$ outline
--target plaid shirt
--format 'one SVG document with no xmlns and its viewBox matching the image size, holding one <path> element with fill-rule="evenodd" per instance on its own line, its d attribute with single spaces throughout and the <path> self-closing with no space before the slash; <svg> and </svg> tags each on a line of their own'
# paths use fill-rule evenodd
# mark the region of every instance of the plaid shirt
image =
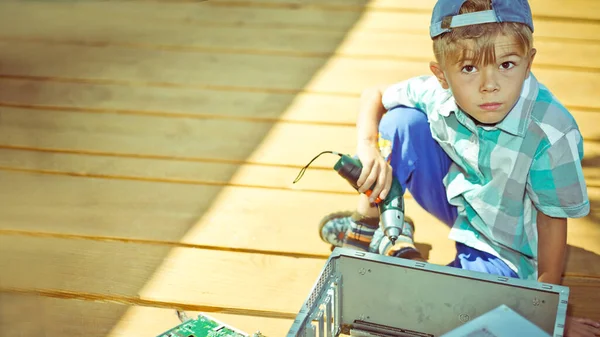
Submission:
<svg viewBox="0 0 600 337">
<path fill-rule="evenodd" d="M 493 127 L 483 126 L 478 127 L 469 116 L 459 109 L 450 91 L 442 88 L 434 76 L 417 77 L 393 85 L 383 94 L 383 105 L 388 109 L 401 105 L 418 108 L 427 114 L 433 137 L 454 162 L 444 180 L 448 201 L 458 209 L 458 217 L 450 231 L 449 238 L 501 258 L 523 279 L 537 279 L 537 249 L 538 241 L 536 219 L 538 210 L 552 217 L 573 218 L 586 216 L 590 210 L 589 202 L 581 164 L 583 156 L 583 140 L 574 118 L 531 73 L 524 83 L 520 99 L 502 122 Z"/>
</svg>

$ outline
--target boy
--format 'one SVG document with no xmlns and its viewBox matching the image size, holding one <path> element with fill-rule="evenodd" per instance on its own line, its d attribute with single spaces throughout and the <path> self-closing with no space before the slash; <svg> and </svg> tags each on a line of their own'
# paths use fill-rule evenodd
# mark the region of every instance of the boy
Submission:
<svg viewBox="0 0 600 337">
<path fill-rule="evenodd" d="M 430 30 L 436 61 L 429 64 L 433 75 L 410 79 L 382 89 L 366 90 L 361 97 L 360 112 L 357 123 L 358 135 L 357 154 L 364 168 L 358 182 L 361 193 L 376 182 L 371 198 L 385 198 L 391 184 L 392 174 L 423 208 L 451 227 L 449 237 L 456 242 L 457 255 L 449 266 L 500 275 L 560 284 L 566 247 L 567 219 L 586 216 L 590 209 L 581 163 L 583 155 L 583 140 L 573 117 L 530 72 L 536 51 L 533 47 L 533 25 L 528 2 L 522 0 L 439 0 L 433 11 Z M 408 218 L 403 234 L 394 246 L 380 233 L 377 207 L 362 193 L 357 210 L 350 213 L 340 212 L 327 215 L 320 224 L 320 233 L 323 240 L 335 246 L 342 246 L 405 258 L 422 259 L 413 242 L 414 224 Z M 598 322 L 568 318 L 569 336 L 593 336 L 600 333 Z"/>
</svg>

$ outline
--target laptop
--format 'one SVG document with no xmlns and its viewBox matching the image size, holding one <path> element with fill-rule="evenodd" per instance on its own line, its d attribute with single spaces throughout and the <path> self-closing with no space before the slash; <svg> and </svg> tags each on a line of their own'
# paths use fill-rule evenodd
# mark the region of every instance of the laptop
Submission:
<svg viewBox="0 0 600 337">
<path fill-rule="evenodd" d="M 500 316 L 505 328 L 529 327 L 530 331 L 537 331 L 538 335 L 526 334 L 530 336 L 551 336 L 558 337 L 563 335 L 569 292 L 568 287 L 492 275 L 444 266 L 340 248 L 336 248 L 327 261 L 308 296 L 297 315 L 287 335 L 289 337 L 375 336 L 380 337 L 397 336 L 408 337 L 487 336 L 491 337 L 520 336 L 520 333 L 495 334 L 489 329 L 482 329 L 488 317 L 496 317 L 486 322 L 497 321 Z M 471 326 L 474 333 L 459 334 L 461 327 L 466 332 Z M 452 331 L 459 331 L 451 336 Z"/>
</svg>

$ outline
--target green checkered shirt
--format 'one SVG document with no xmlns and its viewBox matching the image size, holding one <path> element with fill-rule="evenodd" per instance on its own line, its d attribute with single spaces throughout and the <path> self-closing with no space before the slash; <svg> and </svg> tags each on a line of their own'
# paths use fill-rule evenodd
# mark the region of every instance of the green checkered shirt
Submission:
<svg viewBox="0 0 600 337">
<path fill-rule="evenodd" d="M 552 217 L 573 218 L 586 216 L 590 210 L 589 202 L 581 164 L 583 156 L 583 139 L 574 118 L 531 73 L 524 83 L 520 98 L 505 119 L 494 127 L 477 126 L 469 116 L 459 109 L 450 91 L 442 88 L 434 76 L 417 77 L 396 84 L 387 89 L 383 96 L 383 104 L 388 109 L 401 105 L 420 109 L 427 114 L 433 137 L 454 162 L 444 180 L 448 201 L 458 209 L 458 217 L 449 234 L 449 238 L 501 258 L 523 279 L 537 279 L 537 251 L 538 241 L 536 219 L 538 210 Z"/>
</svg>

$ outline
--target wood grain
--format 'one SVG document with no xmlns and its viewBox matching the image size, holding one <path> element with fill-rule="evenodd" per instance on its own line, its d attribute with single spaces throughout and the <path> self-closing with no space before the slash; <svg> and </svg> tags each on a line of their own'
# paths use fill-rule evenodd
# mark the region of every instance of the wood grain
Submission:
<svg viewBox="0 0 600 337">
<path fill-rule="evenodd" d="M 191 244 L 263 250 L 277 252 L 329 255 L 329 247 L 318 238 L 317 225 L 322 217 L 333 211 L 354 209 L 357 201 L 356 196 L 249 188 L 203 186 L 50 176 L 1 172 L 0 180 L 20 190 L 17 195 L 6 193 L 0 194 L 0 199 L 7 209 L 0 216 L 0 228 L 44 232 L 74 234 L 96 237 L 117 237 Z M 413 200 L 407 199 L 407 215 L 420 219 L 421 226 L 428 229 L 417 234 L 417 242 L 429 245 L 429 257 L 434 261 L 446 262 L 452 256 L 453 246 L 447 238 L 447 228 L 420 208 Z M 237 226 L 235 231 L 229 232 L 227 228 Z M 28 212 L 32 208 L 36 209 L 36 213 Z"/>
<path fill-rule="evenodd" d="M 6 288 L 51 289 L 127 296 L 164 302 L 267 310 L 290 313 L 298 311 L 323 266 L 324 260 L 285 258 L 265 255 L 216 252 L 208 250 L 162 247 L 163 246 L 134 244 L 9 236 L 0 236 L 0 265 L 3 271 L 0 286 Z"/>
<path fill-rule="evenodd" d="M 357 96 L 331 96 L 312 93 L 302 93 L 298 94 L 282 93 L 199 90 L 187 88 L 118 85 L 113 84 L 66 82 L 57 82 L 33 78 L 0 78 L 0 108 L 13 107 L 30 108 L 36 110 L 68 111 L 146 116 L 161 116 L 177 118 L 217 119 L 293 123 L 318 124 L 354 127 L 356 122 L 359 100 Z M 575 118 L 586 139 L 600 140 L 600 134 L 594 126 L 599 110 L 567 106 Z"/>
<path fill-rule="evenodd" d="M 307 296 L 323 266 L 323 260 L 297 259 L 251 254 L 237 254 L 185 248 L 167 249 L 157 246 L 104 242 L 90 242 L 58 239 L 0 236 L 0 265 L 6 276 L 0 279 L 0 288 L 11 288 L 68 290 L 76 297 L 78 293 L 105 293 L 111 296 L 122 296 L 177 305 L 219 306 L 253 310 L 265 310 L 286 313 L 293 317 Z M 581 313 L 588 315 L 594 308 L 586 309 L 600 293 L 590 293 L 587 298 L 572 302 L 574 308 L 580 306 Z M 591 291 L 589 285 L 571 284 L 573 288 L 582 287 L 585 292 Z M 95 268 L 86 268 L 92 261 Z M 239 287 L 239 282 L 244 282 L 244 287 Z M 43 255 L 39 254 L 40 249 L 44 251 Z M 26 264 L 28 269 L 20 268 Z"/>
<path fill-rule="evenodd" d="M 582 278 L 570 278 L 564 281 L 564 284 L 570 287 L 569 303 L 568 308 L 568 314 L 577 317 L 587 317 L 599 322 L 600 318 L 600 308 L 597 304 L 600 299 L 600 283 L 598 279 Z"/>
<path fill-rule="evenodd" d="M 239 119 L 253 121 L 280 122 L 294 122 L 312 124 L 327 124 L 355 126 L 358 109 L 358 96 L 332 96 L 309 93 L 286 93 L 252 92 L 147 86 L 131 86 L 114 84 L 65 82 L 50 81 L 38 78 L 0 78 L 0 107 L 16 106 L 56 110 L 81 110 L 102 113 L 111 113 L 149 115 L 161 115 L 173 117 L 212 119 Z"/>
<path fill-rule="evenodd" d="M 239 163 L 255 163 L 291 166 L 298 169 L 306 165 L 311 159 L 322 151 L 329 150 L 352 154 L 355 150 L 356 138 L 355 129 L 351 127 L 330 125 L 283 124 L 259 121 L 252 122 L 241 120 L 171 118 L 164 116 L 152 117 L 106 113 L 87 113 L 15 108 L 0 108 L 0 144 L 16 146 L 77 150 L 81 151 L 137 154 L 141 156 L 162 156 L 168 158 L 201 158 Z M 336 157 L 328 154 L 313 163 L 314 167 L 330 167 L 335 163 Z M 599 155 L 599 150 L 596 142 L 587 142 L 584 156 L 591 159 Z"/>
<path fill-rule="evenodd" d="M 218 0 L 202 2 L 160 1 L 89 1 L 63 2 L 1 1 L 0 8 L 0 196 L 0 335 L 54 336 L 73 335 L 121 336 L 154 335 L 176 323 L 173 307 L 243 313 L 221 317 L 227 322 L 249 332 L 259 329 L 268 335 L 282 336 L 310 290 L 330 250 L 319 238 L 315 227 L 323 214 L 355 207 L 356 195 L 330 168 L 336 158 L 321 158 L 297 185 L 290 185 L 301 167 L 322 150 L 354 151 L 357 97 L 364 87 L 428 73 L 427 62 L 431 55 L 427 32 L 433 0 L 418 2 L 406 0 L 361 0 Z M 600 299 L 600 135 L 595 127 L 600 104 L 597 92 L 600 71 L 594 58 L 600 50 L 600 12 L 592 0 L 571 1 L 567 9 L 559 0 L 532 0 L 538 51 L 534 73 L 574 114 L 586 139 L 584 164 L 592 208 L 590 216 L 569 221 L 568 256 L 565 283 L 571 287 L 571 314 L 600 319 L 597 303 Z M 445 264 L 455 253 L 447 228 L 407 197 L 407 214 L 417 222 L 416 240 L 434 263 Z M 16 315 L 18 308 L 29 311 L 27 316 Z"/>
<path fill-rule="evenodd" d="M 17 106 L 57 110 L 63 109 L 68 110 L 78 109 L 109 113 L 152 115 L 165 115 L 175 117 L 219 118 L 223 119 L 232 118 L 285 122 L 299 122 L 319 124 L 334 124 L 354 127 L 358 111 L 359 97 L 355 95 L 334 96 L 308 92 L 295 94 L 293 93 L 251 92 L 185 88 L 181 87 L 149 86 L 129 86 L 125 84 L 79 81 L 75 79 L 54 81 L 48 78 L 29 76 L 0 76 L 0 106 L 8 107 Z M 582 129 L 586 129 L 600 110 L 578 106 L 567 105 Z M 583 133 L 592 136 L 593 131 Z"/>
<path fill-rule="evenodd" d="M 160 308 L 128 305 L 106 302 L 96 302 L 81 300 L 53 298 L 27 293 L 0 293 L 0 335 L 5 336 L 15 336 L 28 337 L 41 336 L 48 337 L 79 336 L 104 337 L 157 336 L 181 323 L 175 314 L 175 308 Z M 292 320 L 211 313 L 210 316 L 232 326 L 249 333 L 259 330 L 268 336 L 282 336 L 286 334 L 292 324 Z M 189 317 L 194 318 L 200 313 L 195 311 L 186 311 Z"/>
<path fill-rule="evenodd" d="M 368 11 L 352 10 L 326 10 L 317 7 L 295 8 L 271 6 L 221 6 L 217 3 L 209 2 L 196 3 L 184 2 L 118 2 L 119 11 L 114 11 L 115 2 L 87 2 L 63 4 L 33 3 L 8 1 L 2 4 L 2 11 L 10 16 L 19 16 L 25 13 L 41 22 L 47 22 L 49 17 L 60 21 L 74 11 L 78 11 L 79 15 L 86 17 L 96 16 L 105 17 L 110 16 L 113 21 L 122 18 L 142 17 L 161 26 L 176 22 L 185 23 L 193 27 L 220 26 L 234 26 L 254 27 L 258 26 L 283 29 L 289 28 L 325 31 L 346 31 L 351 28 L 363 31 L 417 31 L 426 37 L 431 14 L 424 8 L 431 7 L 430 3 L 414 10 L 399 11 L 373 10 Z M 574 8 L 565 9 L 555 0 L 552 6 L 546 6 L 540 1 L 535 10 L 535 35 L 556 38 L 581 39 L 599 41 L 598 33 L 600 26 L 593 10 L 581 9 L 597 5 L 589 1 L 578 1 Z M 573 18 L 557 16 L 561 12 L 575 14 Z"/>
<path fill-rule="evenodd" d="M 301 254 L 317 254 L 324 258 L 328 253 L 328 246 L 320 241 L 316 227 L 321 217 L 336 210 L 354 209 L 357 197 L 350 195 L 333 195 L 311 192 L 284 191 L 238 187 L 219 188 L 203 185 L 182 185 L 159 183 L 35 175 L 1 172 L 0 176 L 5 186 L 14 186 L 20 190 L 16 196 L 13 192 L 0 194 L 0 200 L 7 208 L 0 216 L 1 228 L 49 233 L 85 235 L 91 240 L 107 241 L 114 237 L 129 240 L 152 240 L 154 244 L 176 245 L 180 242 L 193 245 L 204 245 Z M 600 275 L 600 250 L 597 243 L 600 239 L 597 223 L 600 189 L 589 189 L 593 213 L 586 218 L 570 220 L 568 243 L 572 246 L 566 273 L 578 275 Z M 407 198 L 407 216 L 414 218 L 418 228 L 415 237 L 432 263 L 445 264 L 455 255 L 452 242 L 447 239 L 448 228 L 425 211 L 412 200 Z M 244 224 L 232 232 L 228 229 L 237 224 Z M 37 209 L 34 214 L 28 209 Z M 55 191 L 66 191 L 59 194 Z"/>
<path fill-rule="evenodd" d="M 16 13 L 8 11 L 0 13 L 0 39 L 7 41 L 15 40 L 49 42 L 60 44 L 74 44 L 128 47 L 155 50 L 169 50 L 206 53 L 214 52 L 247 54 L 282 55 L 318 58 L 334 56 L 346 58 L 415 60 L 427 64 L 433 57 L 431 42 L 427 34 L 412 32 L 385 32 L 371 33 L 363 31 L 326 31 L 322 32 L 297 29 L 271 29 L 259 27 L 252 29 L 240 29 L 236 27 L 214 27 L 199 34 L 197 30 L 191 30 L 186 22 L 175 22 L 166 27 L 157 25 L 150 21 L 140 21 L 118 16 L 109 22 L 99 16 L 89 16 L 82 12 L 78 17 L 71 7 L 64 7 L 72 14 L 64 17 L 62 21 L 43 24 L 36 24 L 37 17 L 35 11 L 25 11 L 23 7 L 18 7 L 24 12 Z M 547 67 L 579 67 L 598 70 L 598 66 L 595 57 L 600 50 L 600 44 L 577 40 L 559 40 L 548 37 L 542 37 L 534 43 L 538 51 L 535 65 Z M 76 7 L 75 11 L 82 11 L 82 7 Z"/>
<path fill-rule="evenodd" d="M 407 0 L 374 0 L 370 1 L 362 0 L 265 0 L 215 0 L 214 3 L 226 5 L 269 6 L 279 6 L 289 8 L 323 8 L 331 10 L 361 10 L 366 9 L 384 11 L 396 11 L 406 13 L 413 11 L 417 11 L 430 12 L 435 4 L 434 0 L 415 1 Z M 543 0 L 530 0 L 529 3 L 535 20 L 536 16 L 547 17 L 551 17 L 554 19 L 578 19 L 600 20 L 600 7 L 597 2 L 589 0 L 582 0 L 572 1 L 566 9 L 563 2 L 556 0 L 545 1 Z"/>
<path fill-rule="evenodd" d="M 420 12 L 430 12 L 435 4 L 435 0 L 426 0 L 417 2 L 409 0 L 300 0 L 213 0 L 207 5 L 218 7 L 247 7 L 270 8 L 284 8 L 296 10 L 315 9 L 321 9 L 334 12 L 337 11 L 352 11 L 373 10 L 409 13 Z M 588 0 L 576 0 L 571 2 L 567 9 L 560 0 L 530 0 L 529 2 L 534 16 L 539 16 L 543 19 L 556 19 L 571 20 L 575 19 L 600 20 L 600 16 L 596 9 L 600 9 L 596 1 Z M 164 2 L 176 3 L 179 1 L 165 1 Z M 163 2 L 163 0 L 155 0 L 151 2 Z M 178 3 L 184 3 L 190 1 L 182 0 Z M 127 2 L 118 0 L 112 2 Z M 22 2 L 24 0 L 12 0 Z"/>
<path fill-rule="evenodd" d="M 117 152 L 94 152 L 63 149 L 41 148 L 31 148 L 0 144 L 0 169 L 7 171 L 39 173 L 52 175 L 73 176 L 92 178 L 197 185 L 242 187 L 292 191 L 320 192 L 335 195 L 356 195 L 356 191 L 343 179 L 332 179 L 339 177 L 333 170 L 333 166 L 338 157 L 326 153 L 314 166 L 310 166 L 300 177 L 302 170 L 300 166 L 264 165 L 257 163 L 248 163 L 244 164 L 224 161 L 164 158 L 160 159 L 150 155 L 146 157 L 140 156 L 133 152 L 128 153 L 112 154 Z M 587 162 L 595 160 L 600 153 L 600 146 L 593 142 L 588 142 L 585 149 L 587 157 L 584 161 L 584 174 L 589 187 L 600 187 L 600 178 L 597 170 L 588 166 Z M 407 197 L 412 198 L 408 190 Z M 300 180 L 294 183 L 298 176 Z"/>
<path fill-rule="evenodd" d="M 393 61 L 389 60 L 324 59 L 257 55 L 207 54 L 195 54 L 170 51 L 154 51 L 117 47 L 106 48 L 19 42 L 0 42 L 0 47 L 5 50 L 0 68 L 0 73 L 13 76 L 33 76 L 55 78 L 72 78 L 85 80 L 119 82 L 130 85 L 169 85 L 207 88 L 223 87 L 241 91 L 262 88 L 276 88 L 293 92 L 311 91 L 340 95 L 356 95 L 369 86 L 396 82 L 403 79 L 429 73 L 426 62 Z M 599 78 L 595 72 L 551 69 L 538 69 L 534 69 L 536 77 L 558 96 L 564 104 L 600 108 L 600 100 L 594 93 Z M 172 67 L 172 64 L 195 66 Z M 285 71 L 272 71 L 279 68 Z"/>
<path fill-rule="evenodd" d="M 0 144 L 98 151 L 129 152 L 129 153 L 208 158 L 226 160 L 256 162 L 269 164 L 290 165 L 300 168 L 309 162 L 315 155 L 325 150 L 333 150 L 345 153 L 353 153 L 355 146 L 355 131 L 351 128 L 328 126 L 310 126 L 299 124 L 277 124 L 262 122 L 255 122 L 219 120 L 175 119 L 164 117 L 149 118 L 126 115 L 41 112 L 25 109 L 1 108 L 0 113 Z M 331 156 L 322 160 L 318 164 L 325 162 L 329 165 L 335 163 Z M 135 129 L 129 126 L 136 124 Z"/>
</svg>

